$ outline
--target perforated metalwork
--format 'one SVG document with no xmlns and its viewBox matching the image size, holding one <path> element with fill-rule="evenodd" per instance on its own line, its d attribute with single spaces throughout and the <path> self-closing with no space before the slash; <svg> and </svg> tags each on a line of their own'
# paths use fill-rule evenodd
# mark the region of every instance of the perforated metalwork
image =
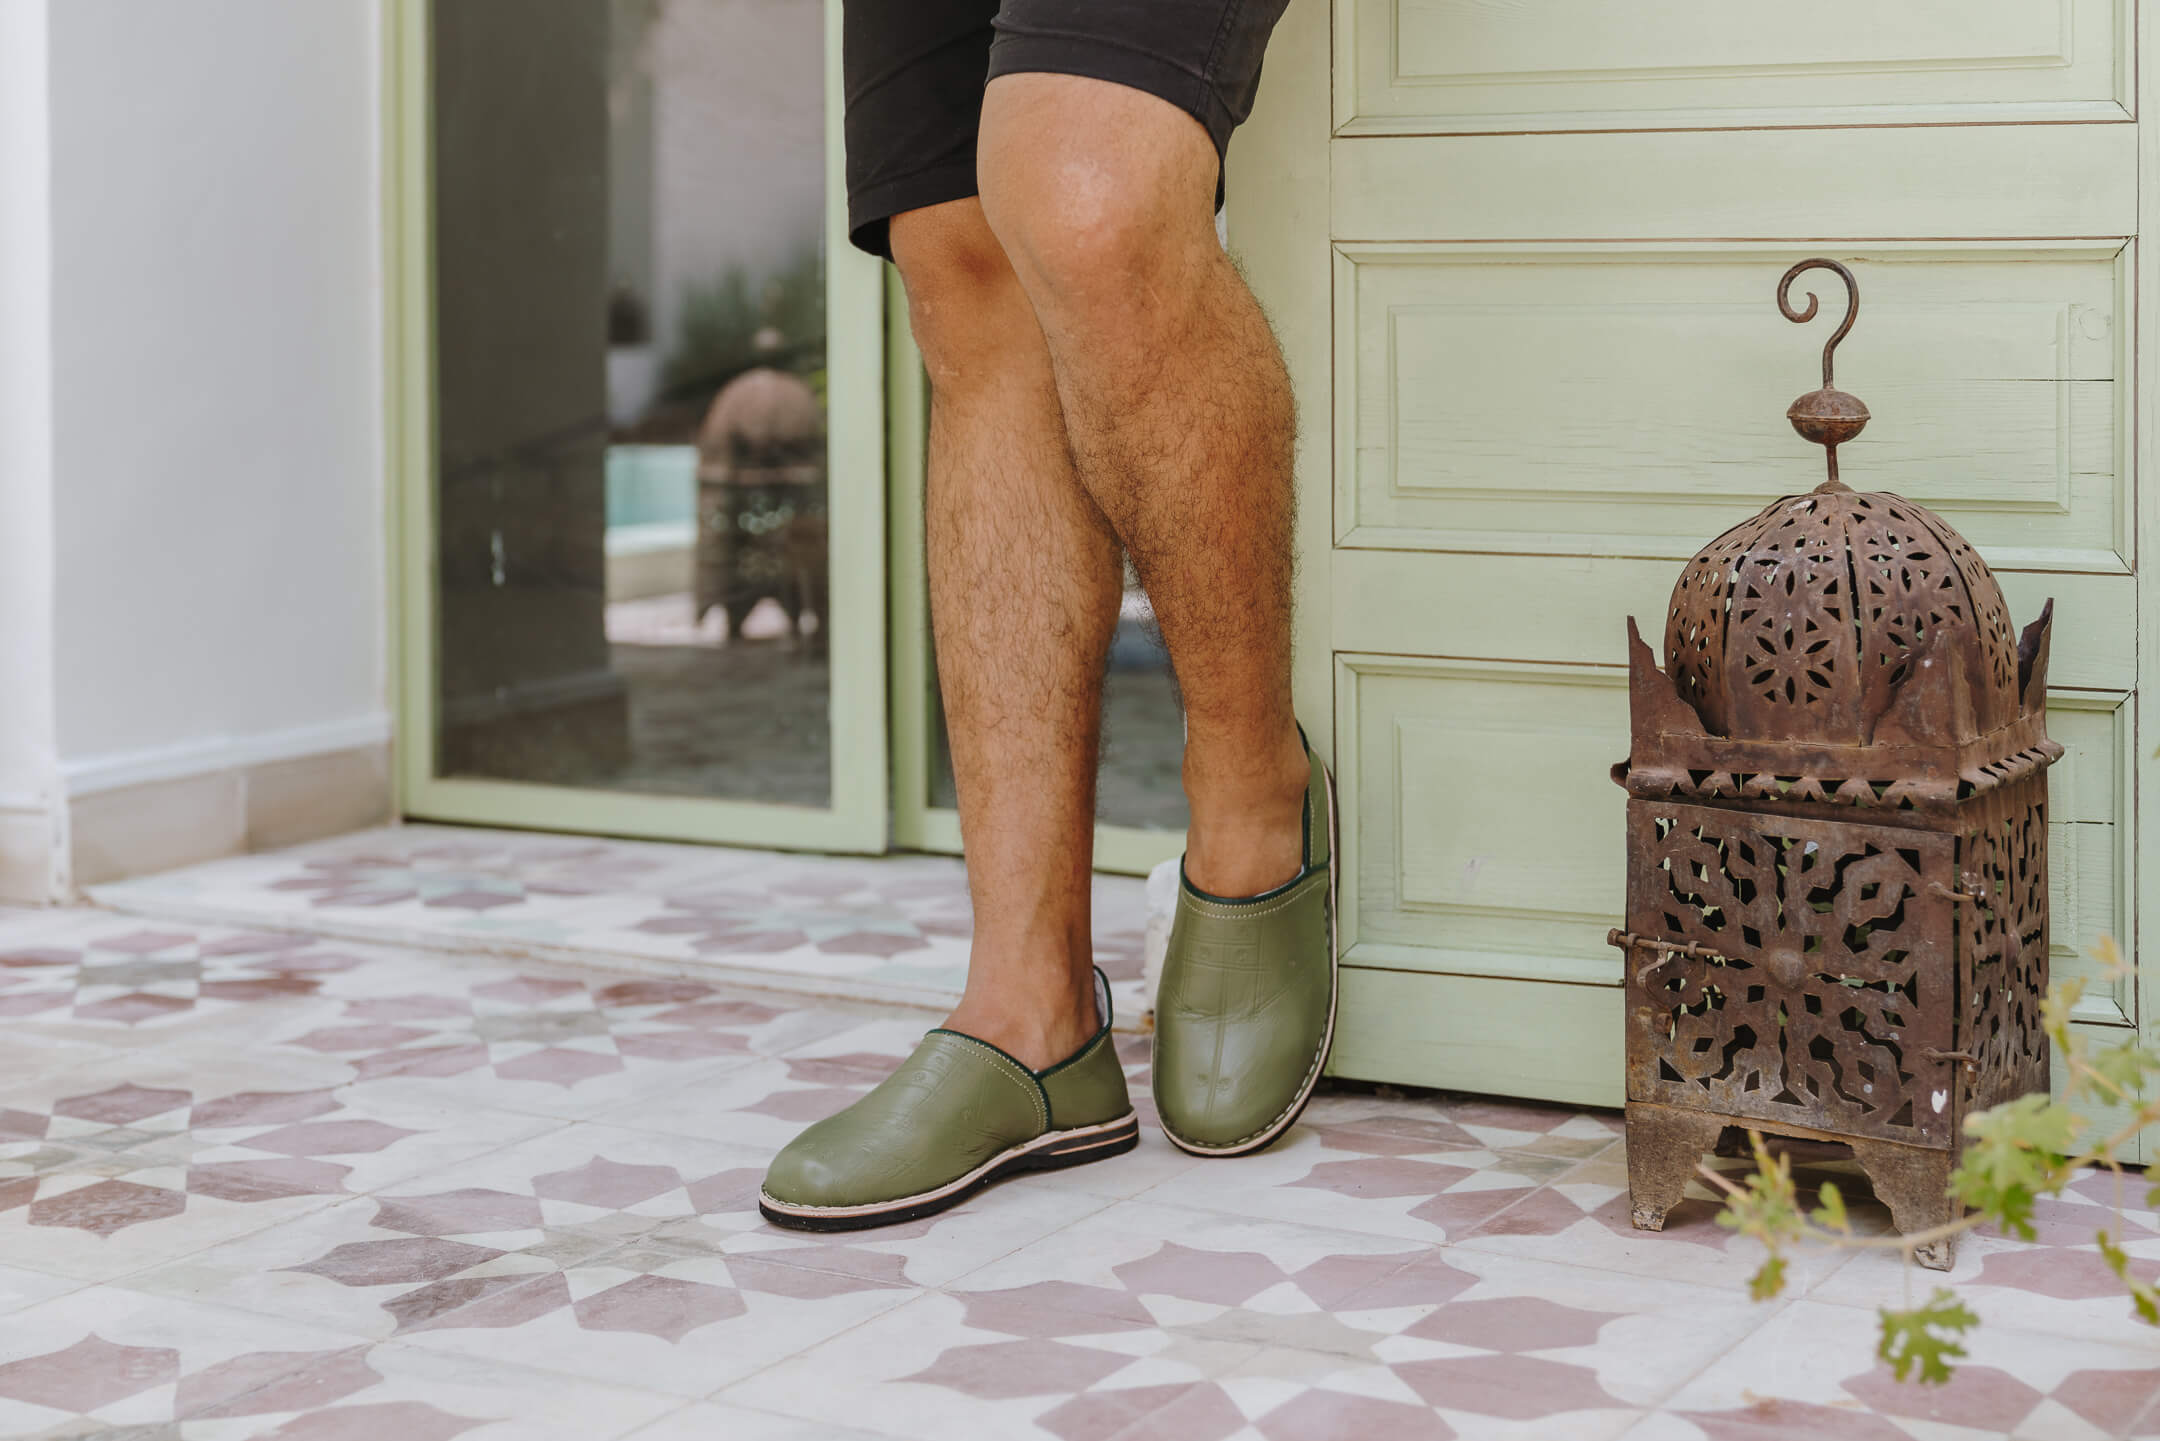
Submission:
<svg viewBox="0 0 2160 1441">
<path fill-rule="evenodd" d="M 1958 837 L 1959 889 L 1966 899 L 1957 906 L 1958 947 L 1963 973 L 1960 1045 L 1975 1058 L 1965 1072 L 1967 1112 L 2049 1087 L 2049 1045 L 2038 1010 L 2049 985 L 2046 792 L 2043 780 L 2014 786 L 1974 808 L 1974 825 Z"/>
<path fill-rule="evenodd" d="M 1673 593 L 1666 632 L 1667 665 L 1678 691 L 1714 735 L 1864 745 L 1916 666 L 1929 661 L 1958 667 L 1971 693 L 1970 733 L 1983 736 L 2018 716 L 2017 645 L 2001 589 L 1965 540 L 1933 513 L 1894 495 L 1828 487 L 1780 501 L 1716 539 L 1689 563 Z"/>
<path fill-rule="evenodd" d="M 1947 1068 L 1923 1052 L 1947 1050 L 1954 998 L 1950 958 L 1926 939 L 1947 929 L 1952 848 L 1945 836 L 1874 826 L 1866 836 L 1835 824 L 1761 818 L 1715 808 L 1636 806 L 1631 839 L 1643 855 L 1630 907 L 1630 930 L 1649 940 L 1630 952 L 1630 1098 L 1910 1142 L 1948 1140 Z"/>
</svg>

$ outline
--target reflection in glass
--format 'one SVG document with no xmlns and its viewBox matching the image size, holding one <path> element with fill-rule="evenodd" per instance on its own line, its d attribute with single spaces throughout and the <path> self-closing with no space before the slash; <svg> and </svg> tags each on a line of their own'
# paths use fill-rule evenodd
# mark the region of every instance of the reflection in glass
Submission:
<svg viewBox="0 0 2160 1441">
<path fill-rule="evenodd" d="M 433 7 L 438 482 L 439 772 L 820 806 L 830 803 L 825 354 L 823 7 L 819 0 L 437 0 Z"/>
<path fill-rule="evenodd" d="M 1183 718 L 1176 680 L 1147 598 L 1128 562 L 1119 622 L 1107 660 L 1096 814 L 1101 824 L 1160 831 L 1183 831 L 1189 820 L 1182 788 Z M 948 744 L 940 709 L 929 803 L 946 809 L 957 805 Z"/>
<path fill-rule="evenodd" d="M 1098 779 L 1097 818 L 1100 823 L 1152 830 L 1183 831 L 1189 820 L 1182 787 L 1184 721 L 1176 681 L 1147 597 L 1128 566 L 1120 619 L 1109 657 L 1104 700 L 1102 757 Z"/>
</svg>

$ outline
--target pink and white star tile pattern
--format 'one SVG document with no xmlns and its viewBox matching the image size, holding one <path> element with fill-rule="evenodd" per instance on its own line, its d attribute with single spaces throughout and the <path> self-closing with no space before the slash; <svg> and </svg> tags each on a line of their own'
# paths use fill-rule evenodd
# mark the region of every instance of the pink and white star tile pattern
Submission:
<svg viewBox="0 0 2160 1441">
<path fill-rule="evenodd" d="M 854 998 L 931 1005 L 947 1003 L 963 986 L 971 918 L 963 868 L 953 857 L 910 856 L 862 860 L 413 824 L 359 832 L 287 851 L 239 857 L 93 888 L 97 901 L 120 911 L 217 925 L 302 928 L 320 935 L 586 962 L 596 956 L 663 975 L 684 971 Z M 1145 1009 L 1140 983 L 1145 913 L 1141 880 L 1097 878 L 1097 959 L 1111 979 L 1122 1024 L 1135 1025 Z"/>
<path fill-rule="evenodd" d="M 1282 1143 L 1251 1159 L 1199 1162 L 1148 1129 L 1131 1156 L 997 1186 L 945 1215 L 878 1231 L 819 1237 L 767 1227 L 754 1207 L 764 1165 L 797 1129 L 875 1085 L 930 1023 L 924 1012 L 499 953 L 79 909 L 0 916 L 0 1435 L 189 1441 L 431 1441 L 452 1438 L 1038 1441 L 1487 1441 L 1982 1441 L 2160 1441 L 2160 1335 L 2136 1323 L 2092 1246 L 2092 1230 L 2121 1214 L 2138 1268 L 2160 1273 L 2160 1217 L 2142 1209 L 2144 1185 L 2096 1175 L 2043 1211 L 2038 1243 L 1969 1237 L 1951 1282 L 1985 1319 L 1967 1366 L 1946 1390 L 1896 1384 L 1873 1358 L 1874 1308 L 1937 1282 L 1878 1254 L 1802 1256 L 1788 1298 L 1748 1302 L 1752 1249 L 1714 1225 L 1707 1191 L 1676 1209 L 1663 1235 L 1633 1232 L 1615 1115 L 1491 1099 L 1326 1087 Z M 558 888 L 672 857 L 597 844 L 549 873 Z M 1794 1153 L 1808 1183 L 1835 1175 L 1870 1228 L 1885 1219 L 1832 1147 Z M 906 889 L 853 861 L 835 862 L 823 905 Z M 794 912 L 823 862 L 787 860 L 800 885 L 770 903 Z M 1147 1042 L 1120 1044 L 1145 1115 Z M 335 882 L 381 899 L 398 887 L 379 875 Z M 732 933 L 768 934 L 746 899 Z M 308 863 L 271 858 L 269 874 L 314 875 Z"/>
</svg>

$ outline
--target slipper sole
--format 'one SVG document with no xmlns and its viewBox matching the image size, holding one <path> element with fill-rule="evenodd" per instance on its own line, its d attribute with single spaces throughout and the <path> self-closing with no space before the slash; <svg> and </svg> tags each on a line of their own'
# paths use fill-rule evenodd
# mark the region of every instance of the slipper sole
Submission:
<svg viewBox="0 0 2160 1441">
<path fill-rule="evenodd" d="M 948 1210 L 997 1180 L 1028 1172 L 1060 1169 L 1106 1159 L 1131 1151 L 1138 1143 L 1138 1116 L 1129 1110 L 1124 1117 L 1095 1126 L 1054 1131 L 1002 1152 L 955 1181 L 929 1191 L 884 1202 L 842 1207 L 805 1206 L 781 1202 L 760 1191 L 759 1211 L 771 1224 L 815 1232 L 847 1231 L 900 1223 Z"/>
</svg>

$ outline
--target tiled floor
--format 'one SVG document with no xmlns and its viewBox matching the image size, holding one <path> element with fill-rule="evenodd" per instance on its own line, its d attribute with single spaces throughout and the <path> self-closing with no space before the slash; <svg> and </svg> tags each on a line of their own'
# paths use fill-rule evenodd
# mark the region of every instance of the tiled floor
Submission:
<svg viewBox="0 0 2160 1441">
<path fill-rule="evenodd" d="M 428 1441 L 434 1438 L 1173 1438 L 1177 1441 L 1471 1438 L 1667 1441 L 2160 1438 L 2160 1335 L 2138 1325 L 2087 1242 L 2116 1199 L 2108 1177 L 2045 1209 L 2041 1245 L 1971 1237 L 1952 1280 L 1985 1321 L 1959 1380 L 1946 1391 L 1896 1385 L 1873 1360 L 1873 1307 L 1937 1282 L 1878 1257 L 1805 1256 L 1790 1298 L 1755 1306 L 1743 1291 L 1753 1254 L 1714 1225 L 1707 1200 L 1684 1203 L 1661 1236 L 1630 1230 L 1616 1117 L 1484 1099 L 1325 1091 L 1282 1143 L 1254 1159 L 1197 1163 L 1147 1131 L 1131 1156 L 994 1188 L 941 1218 L 826 1239 L 764 1227 L 752 1200 L 764 1163 L 800 1124 L 848 1102 L 899 1059 L 926 1023 L 922 1012 L 502 955 L 506 933 L 461 929 L 455 949 L 69 910 L 0 919 L 0 1436 Z M 628 933 L 693 949 L 635 965 L 694 964 L 696 941 L 795 932 L 784 954 L 863 959 L 818 937 L 914 935 L 958 955 L 966 913 L 911 899 L 939 864 L 744 860 L 724 885 L 682 893 L 653 880 L 644 912 L 576 915 L 564 890 L 611 894 L 609 875 L 667 876 L 668 849 L 467 836 L 465 844 L 523 860 L 453 869 L 424 859 L 255 861 L 154 884 L 226 904 L 244 875 L 287 880 L 280 925 L 324 911 L 451 915 L 463 925 L 518 906 L 576 937 Z M 638 931 L 637 920 L 696 913 L 682 901 L 725 896 L 699 931 Z M 2132 1253 L 2160 1272 L 2160 1216 L 2131 1211 Z M 1124 1041 L 1137 1097 L 1146 1096 L 1146 1039 Z"/>
<path fill-rule="evenodd" d="M 825 996 L 947 1007 L 964 982 L 971 916 L 962 867 L 949 857 L 907 856 L 864 860 L 408 824 L 363 832 L 288 851 L 249 856 L 92 888 L 98 903 L 136 915 L 240 926 L 299 927 L 324 935 L 581 962 L 600 957 L 610 965 L 812 990 Z M 1140 879 L 1103 876 L 1096 879 L 1096 958 L 1111 978 L 1122 1023 L 1133 1026 L 1139 1017 L 1144 898 Z"/>
</svg>

